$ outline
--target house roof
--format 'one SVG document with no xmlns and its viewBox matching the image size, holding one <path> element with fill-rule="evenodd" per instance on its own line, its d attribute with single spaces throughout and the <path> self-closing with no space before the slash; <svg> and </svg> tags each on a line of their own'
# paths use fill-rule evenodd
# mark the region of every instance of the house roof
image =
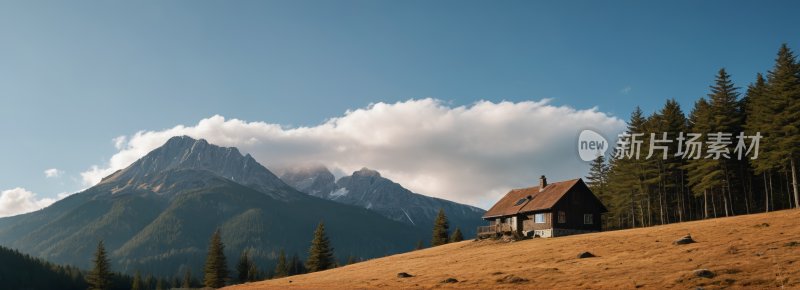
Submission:
<svg viewBox="0 0 800 290">
<path fill-rule="evenodd" d="M 553 207 L 573 186 L 583 181 L 579 178 L 577 179 L 547 184 L 542 192 L 539 191 L 539 186 L 520 189 L 514 189 L 509 192 L 488 211 L 484 214 L 483 218 L 512 215 L 519 213 L 548 209 Z M 528 196 L 532 197 L 526 201 L 521 205 L 516 205 L 519 201 Z"/>
</svg>

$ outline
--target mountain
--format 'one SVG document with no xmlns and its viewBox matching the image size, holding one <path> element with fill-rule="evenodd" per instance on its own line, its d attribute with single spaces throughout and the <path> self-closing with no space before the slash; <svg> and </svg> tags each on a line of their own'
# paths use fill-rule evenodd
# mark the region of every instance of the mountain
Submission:
<svg viewBox="0 0 800 290">
<path fill-rule="evenodd" d="M 262 270 L 274 267 L 281 248 L 292 255 L 296 250 L 304 259 L 319 222 L 323 220 L 339 261 L 343 264 L 351 254 L 367 259 L 412 250 L 418 240 L 430 236 L 429 232 L 389 219 L 369 210 L 308 195 L 294 189 L 248 155 L 243 155 L 235 148 L 221 147 L 183 136 L 173 138 L 127 167 L 108 176 L 95 186 L 61 200 L 44 209 L 24 215 L 0 219 L 0 244 L 55 263 L 69 264 L 88 269 L 98 240 L 102 239 L 112 261 L 112 270 L 132 274 L 138 266 L 144 273 L 170 276 L 189 268 L 198 276 L 205 260 L 208 241 L 216 228 L 220 227 L 230 267 L 234 266 L 245 247 Z"/>
<path fill-rule="evenodd" d="M 381 176 L 379 172 L 365 168 L 355 172 L 350 176 L 341 177 L 338 181 L 334 182 L 334 176 L 324 165 L 311 165 L 279 170 L 280 180 L 300 191 L 310 195 L 372 210 L 388 218 L 414 226 L 426 231 L 430 231 L 440 208 L 444 211 L 450 222 L 452 232 L 458 224 L 466 239 L 477 237 L 477 227 L 487 225 L 481 218 L 486 211 L 479 208 L 438 198 L 430 197 L 415 193 L 388 179 Z"/>
</svg>

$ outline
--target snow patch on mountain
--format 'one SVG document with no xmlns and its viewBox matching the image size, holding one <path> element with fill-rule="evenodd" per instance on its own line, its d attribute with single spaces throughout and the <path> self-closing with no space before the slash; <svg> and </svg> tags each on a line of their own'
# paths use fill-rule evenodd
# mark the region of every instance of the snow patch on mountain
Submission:
<svg viewBox="0 0 800 290">
<path fill-rule="evenodd" d="M 335 198 L 347 195 L 350 192 L 345 188 L 340 188 L 340 189 L 335 191 L 331 193 L 330 198 Z"/>
</svg>

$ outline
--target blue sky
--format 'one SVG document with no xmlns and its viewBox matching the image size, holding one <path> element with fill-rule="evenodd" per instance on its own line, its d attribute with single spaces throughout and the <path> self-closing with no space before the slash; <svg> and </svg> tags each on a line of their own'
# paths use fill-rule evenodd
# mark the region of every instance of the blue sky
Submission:
<svg viewBox="0 0 800 290">
<path fill-rule="evenodd" d="M 800 3 L 787 1 L 751 2 L 715 1 L 584 1 L 564 2 L 502 1 L 138 1 L 0 1 L 0 137 L 0 191 L 23 187 L 41 198 L 85 188 L 80 175 L 94 165 L 101 165 L 119 151 L 111 139 L 143 130 L 158 131 L 180 125 L 192 126 L 214 115 L 293 127 L 314 126 L 373 103 L 393 103 L 415 99 L 432 98 L 445 101 L 448 107 L 468 106 L 482 99 L 493 103 L 550 100 L 550 104 L 584 110 L 597 106 L 601 111 L 626 120 L 637 104 L 647 113 L 661 107 L 666 99 L 676 98 L 687 113 L 695 100 L 706 94 L 716 72 L 724 66 L 737 86 L 746 87 L 758 73 L 770 69 L 781 42 L 797 50 L 800 45 L 796 16 Z M 53 168 L 65 172 L 59 177 L 46 178 L 44 171 Z"/>
</svg>

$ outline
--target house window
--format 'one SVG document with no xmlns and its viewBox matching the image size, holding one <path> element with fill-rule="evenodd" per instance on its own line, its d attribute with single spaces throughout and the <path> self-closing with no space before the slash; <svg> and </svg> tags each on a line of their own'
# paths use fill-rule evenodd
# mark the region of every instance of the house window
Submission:
<svg viewBox="0 0 800 290">
<path fill-rule="evenodd" d="M 545 214 L 536 214 L 535 217 L 535 223 L 545 223 Z"/>
<path fill-rule="evenodd" d="M 584 224 L 593 224 L 593 215 L 591 214 L 585 214 L 584 217 Z"/>
<path fill-rule="evenodd" d="M 559 214 L 558 218 L 558 222 L 561 223 L 565 223 L 566 221 L 566 217 L 565 212 L 561 211 L 559 211 L 558 214 Z"/>
</svg>

